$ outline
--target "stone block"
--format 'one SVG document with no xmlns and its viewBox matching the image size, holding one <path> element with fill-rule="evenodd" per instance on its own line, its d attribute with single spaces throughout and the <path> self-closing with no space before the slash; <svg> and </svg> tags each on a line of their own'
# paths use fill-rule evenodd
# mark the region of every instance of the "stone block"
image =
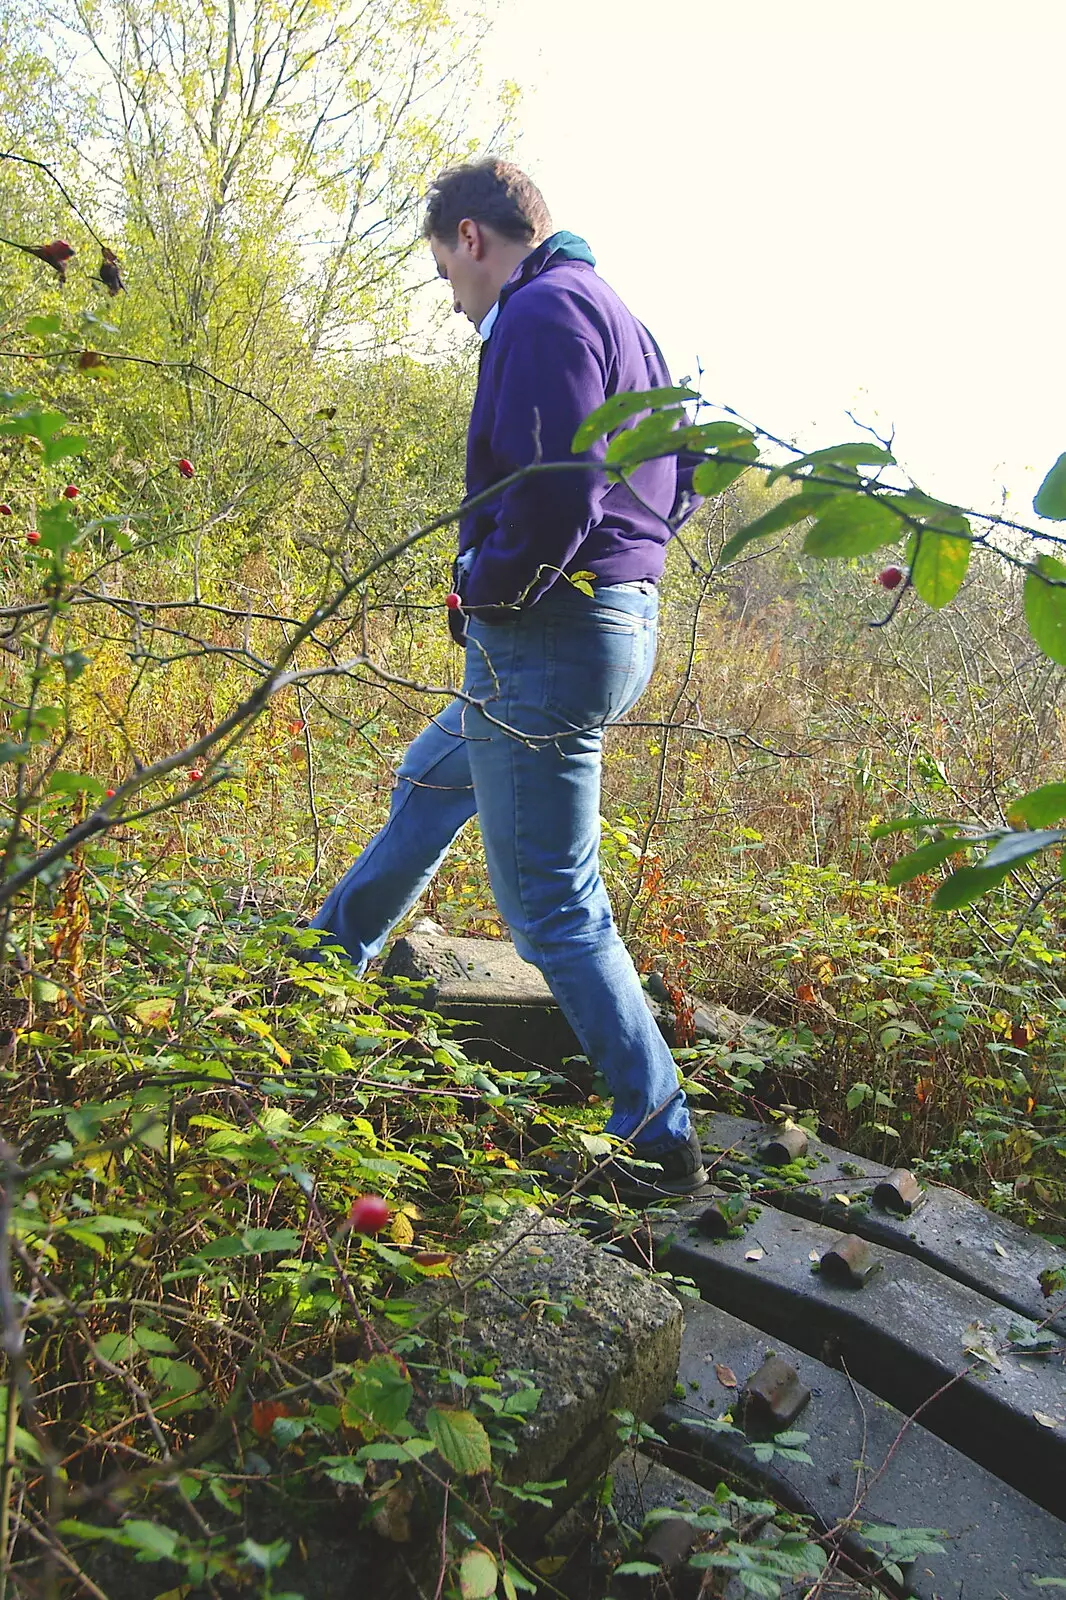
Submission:
<svg viewBox="0 0 1066 1600">
<path fill-rule="evenodd" d="M 476 1348 L 489 1349 L 499 1358 L 498 1374 L 513 1368 L 531 1375 L 542 1392 L 539 1407 L 516 1437 L 517 1454 L 507 1462 L 503 1475 L 506 1482 L 567 1480 L 543 1526 L 581 1495 L 619 1452 L 618 1427 L 610 1412 L 621 1409 L 647 1420 L 673 1392 L 684 1322 L 679 1301 L 654 1277 L 586 1240 L 572 1227 L 529 1207 L 503 1224 L 491 1241 L 478 1246 L 463 1259 L 461 1276 L 468 1288 L 463 1299 L 462 1339 Z"/>
<path fill-rule="evenodd" d="M 423 983 L 425 1003 L 449 1020 L 469 1056 L 505 1070 L 543 1069 L 562 1073 L 582 1097 L 592 1089 L 592 1071 L 582 1059 L 566 1066 L 567 1058 L 580 1057 L 582 1049 L 539 971 L 521 958 L 510 941 L 456 937 L 425 918 L 392 946 L 381 968 L 385 977 Z M 706 1001 L 694 1003 L 692 1026 L 696 1039 L 721 1043 L 745 1039 L 755 1048 L 772 1037 L 772 1030 L 758 1020 Z M 654 973 L 648 976 L 645 1000 L 667 1042 L 673 1044 L 674 1018 L 662 980 Z"/>
<path fill-rule="evenodd" d="M 569 1226 L 530 1206 L 516 1213 L 456 1263 L 454 1277 L 427 1283 L 415 1299 L 439 1300 L 439 1309 L 419 1326 L 425 1340 L 417 1354 L 423 1395 L 410 1416 L 415 1425 L 428 1404 L 456 1404 L 454 1392 L 427 1384 L 427 1366 L 476 1373 L 479 1356 L 494 1357 L 493 1374 L 505 1396 L 530 1379 L 541 1392 L 538 1407 L 513 1434 L 515 1452 L 494 1461 L 495 1470 L 504 1484 L 565 1482 L 550 1494 L 550 1505 L 514 1501 L 504 1490 L 493 1490 L 493 1499 L 515 1522 L 503 1533 L 510 1552 L 532 1561 L 543 1555 L 546 1531 L 589 1489 L 623 1447 L 612 1411 L 628 1411 L 644 1421 L 659 1411 L 674 1389 L 684 1320 L 679 1302 L 653 1276 L 593 1244 Z M 383 1538 L 379 1600 L 407 1600 L 413 1580 L 430 1588 L 439 1566 L 442 1475 L 450 1475 L 434 1455 L 425 1464 L 402 1468 L 403 1538 L 391 1551 Z M 470 1478 L 459 1478 L 454 1482 L 449 1514 L 461 1516 L 485 1543 L 495 1544 L 497 1524 L 489 1521 L 484 1490 Z"/>
</svg>

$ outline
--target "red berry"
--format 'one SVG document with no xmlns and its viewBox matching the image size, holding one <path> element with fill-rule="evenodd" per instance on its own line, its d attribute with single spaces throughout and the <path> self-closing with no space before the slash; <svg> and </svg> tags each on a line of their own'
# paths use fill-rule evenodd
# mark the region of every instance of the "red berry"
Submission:
<svg viewBox="0 0 1066 1600">
<path fill-rule="evenodd" d="M 27 532 L 26 537 L 28 543 L 32 545 L 37 545 L 42 537 L 37 529 L 32 529 Z"/>
<path fill-rule="evenodd" d="M 461 608 L 461 598 L 457 593 L 453 592 L 447 595 L 445 601 L 446 607 L 453 610 Z"/>
<path fill-rule="evenodd" d="M 80 492 L 76 485 L 68 484 L 63 491 L 63 497 L 69 500 L 73 500 L 77 498 Z"/>
<path fill-rule="evenodd" d="M 115 797 L 116 791 L 112 788 L 108 788 L 105 792 L 107 800 Z"/>
<path fill-rule="evenodd" d="M 348 1219 L 353 1231 L 374 1236 L 388 1223 L 390 1212 L 388 1204 L 379 1195 L 365 1194 L 356 1199 L 351 1206 Z"/>
<path fill-rule="evenodd" d="M 7 516 L 11 516 L 14 514 L 10 505 L 6 503 L 0 503 L 0 515 Z"/>
<path fill-rule="evenodd" d="M 904 579 L 905 573 L 899 566 L 891 565 L 884 568 L 877 576 L 876 581 L 889 590 L 895 589 Z"/>
<path fill-rule="evenodd" d="M 192 768 L 189 773 L 189 777 L 190 781 L 195 782 L 201 780 L 203 776 L 202 770 L 198 768 Z"/>
<path fill-rule="evenodd" d="M 187 458 L 180 458 L 177 463 L 177 469 L 182 476 L 187 479 L 192 479 L 195 474 L 195 469 L 191 461 Z"/>
</svg>

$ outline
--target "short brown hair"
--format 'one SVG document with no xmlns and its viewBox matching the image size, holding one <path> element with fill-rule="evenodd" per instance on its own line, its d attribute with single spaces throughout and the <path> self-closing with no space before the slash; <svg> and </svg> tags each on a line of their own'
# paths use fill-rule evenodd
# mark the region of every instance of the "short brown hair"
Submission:
<svg viewBox="0 0 1066 1600">
<path fill-rule="evenodd" d="M 459 224 L 465 217 L 489 227 L 507 239 L 530 244 L 538 244 L 552 232 L 552 219 L 542 195 L 530 179 L 513 164 L 493 157 L 446 170 L 435 179 L 429 195 L 423 232 L 426 238 L 434 237 L 453 248 L 457 238 Z"/>
</svg>

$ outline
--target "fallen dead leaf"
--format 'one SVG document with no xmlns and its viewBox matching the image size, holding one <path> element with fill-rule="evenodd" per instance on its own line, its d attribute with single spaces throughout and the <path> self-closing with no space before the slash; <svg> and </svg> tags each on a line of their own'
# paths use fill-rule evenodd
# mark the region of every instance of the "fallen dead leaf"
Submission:
<svg viewBox="0 0 1066 1600">
<path fill-rule="evenodd" d="M 745 1259 L 748 1261 L 758 1261 L 764 1258 L 765 1253 L 764 1249 L 759 1246 L 745 1253 Z"/>
<path fill-rule="evenodd" d="M 1033 1415 L 1035 1420 L 1042 1426 L 1050 1429 L 1054 1429 L 1062 1425 L 1062 1419 L 1057 1419 L 1034 1409 Z"/>
<path fill-rule="evenodd" d="M 270 1436 L 274 1420 L 279 1417 L 287 1417 L 292 1415 L 290 1408 L 281 1401 L 253 1401 L 251 1417 L 251 1426 L 257 1437 L 264 1440 Z"/>
<path fill-rule="evenodd" d="M 724 1386 L 728 1388 L 737 1388 L 737 1378 L 731 1369 L 723 1364 L 719 1363 L 715 1365 L 715 1371 L 718 1381 Z"/>
<path fill-rule="evenodd" d="M 1001 1257 L 1006 1257 L 1008 1253 L 1004 1247 L 997 1241 L 993 1241 L 993 1250 Z"/>
</svg>

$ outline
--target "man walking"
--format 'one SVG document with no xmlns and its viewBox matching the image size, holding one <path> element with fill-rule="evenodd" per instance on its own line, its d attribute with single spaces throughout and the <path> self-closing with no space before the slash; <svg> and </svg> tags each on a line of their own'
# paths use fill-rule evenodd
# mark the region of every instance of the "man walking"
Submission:
<svg viewBox="0 0 1066 1600">
<path fill-rule="evenodd" d="M 459 830 L 477 812 L 494 896 L 520 955 L 540 969 L 592 1065 L 602 1071 L 614 1096 L 608 1131 L 629 1142 L 638 1167 L 613 1162 L 612 1177 L 637 1197 L 692 1192 L 707 1179 L 673 1060 L 647 1009 L 638 976 L 616 930 L 598 864 L 602 729 L 634 705 L 650 679 L 655 651 L 658 580 L 680 502 L 677 461 L 669 455 L 641 465 L 624 485 L 596 469 L 606 444 L 574 457 L 570 446 L 578 424 L 610 395 L 666 385 L 670 380 L 653 339 L 597 274 L 589 246 L 572 234 L 554 233 L 544 200 L 530 180 L 511 164 L 490 159 L 442 173 L 430 194 L 424 230 L 441 277 L 484 341 L 467 446 L 467 498 L 478 496 L 532 463 L 569 463 L 569 470 L 531 474 L 482 503 L 461 520 L 458 567 L 465 635 L 464 699 L 454 701 L 414 740 L 401 763 L 388 821 L 329 896 L 311 926 L 331 933 L 361 971 L 426 888 Z M 578 572 L 591 574 L 591 597 L 567 579 Z"/>
</svg>

